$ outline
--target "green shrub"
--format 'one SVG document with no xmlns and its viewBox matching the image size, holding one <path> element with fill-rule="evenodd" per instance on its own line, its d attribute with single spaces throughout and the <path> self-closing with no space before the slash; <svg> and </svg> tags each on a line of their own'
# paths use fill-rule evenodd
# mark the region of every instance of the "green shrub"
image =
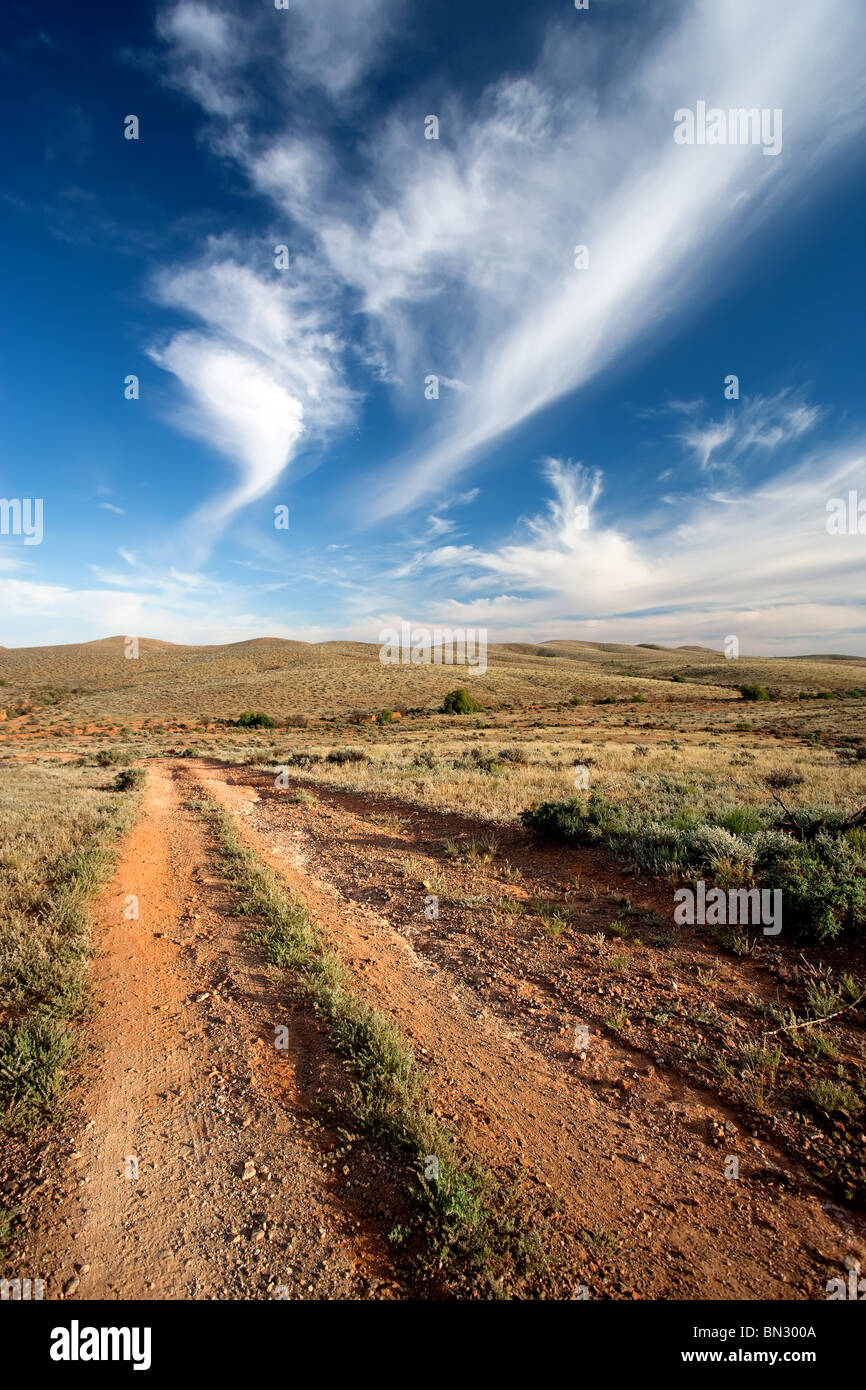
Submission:
<svg viewBox="0 0 866 1390">
<path fill-rule="evenodd" d="M 812 841 L 802 843 L 785 836 L 777 837 L 784 843 L 760 856 L 757 873 L 764 887 L 781 889 L 786 929 L 791 927 L 797 932 L 824 940 L 834 938 L 845 929 L 866 922 L 866 890 L 860 861 L 853 847 L 845 840 L 821 833 Z"/>
<path fill-rule="evenodd" d="M 120 771 L 116 776 L 112 784 L 112 789 L 116 791 L 138 790 L 143 786 L 146 780 L 146 771 L 139 767 L 131 767 Z"/>
<path fill-rule="evenodd" d="M 376 715 L 376 721 L 379 725 L 383 725 L 387 723 L 392 723 L 394 719 L 394 712 L 388 709 L 382 709 Z"/>
<path fill-rule="evenodd" d="M 712 823 L 723 828 L 738 836 L 756 833 L 765 828 L 765 818 L 759 809 L 743 804 L 737 804 L 713 813 L 711 817 Z"/>
<path fill-rule="evenodd" d="M 35 1014 L 16 1025 L 0 1032 L 0 1075 L 5 1104 L 10 1118 L 17 1122 L 9 1128 L 21 1126 L 42 1116 L 48 1111 L 62 1087 L 66 1071 L 75 1059 L 78 1049 L 76 1036 L 64 1019 Z"/>
<path fill-rule="evenodd" d="M 600 792 L 592 792 L 586 801 L 577 797 L 558 802 L 547 802 L 532 810 L 524 811 L 521 816 L 522 824 L 547 837 L 569 843 L 584 844 L 596 843 L 608 836 L 615 835 L 624 829 L 623 814 L 618 804 L 607 799 Z"/>
<path fill-rule="evenodd" d="M 742 684 L 739 688 L 743 700 L 750 701 L 766 701 L 770 699 L 770 694 L 765 688 L 757 684 Z"/>
<path fill-rule="evenodd" d="M 237 727 L 262 728 L 275 728 L 275 722 L 269 715 L 260 712 L 244 711 L 235 722 Z"/>
<path fill-rule="evenodd" d="M 845 832 L 845 839 L 851 846 L 862 862 L 866 864 L 866 827 L 856 827 Z"/>
<path fill-rule="evenodd" d="M 472 696 L 469 690 L 461 687 L 445 695 L 442 708 L 442 712 L 450 714 L 468 714 L 480 712 L 484 707 Z"/>
<path fill-rule="evenodd" d="M 808 1093 L 810 1099 L 816 1107 L 830 1114 L 840 1111 L 853 1115 L 859 1114 L 863 1107 L 863 1102 L 849 1086 L 827 1079 L 819 1079 L 812 1084 Z"/>
</svg>

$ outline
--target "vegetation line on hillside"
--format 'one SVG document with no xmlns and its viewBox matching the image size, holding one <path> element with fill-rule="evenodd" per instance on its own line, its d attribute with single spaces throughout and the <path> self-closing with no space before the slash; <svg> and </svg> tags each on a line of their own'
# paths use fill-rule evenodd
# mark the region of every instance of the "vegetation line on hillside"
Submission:
<svg viewBox="0 0 866 1390">
<path fill-rule="evenodd" d="M 135 822 L 140 798 L 135 790 L 105 799 L 106 788 L 72 783 L 69 769 L 45 772 L 45 786 L 34 785 L 35 770 L 31 769 L 25 811 L 2 804 L 3 844 L 0 861 L 0 1128 L 24 1131 L 52 1117 L 67 1076 L 79 1053 L 76 1025 L 86 1016 L 89 1005 L 87 962 L 90 955 L 90 903 L 109 876 L 115 862 L 117 843 Z"/>
<path fill-rule="evenodd" d="M 251 938 L 263 946 L 270 965 L 291 973 L 301 993 L 327 1022 L 332 1043 L 349 1064 L 351 1080 L 348 1092 L 340 1098 L 370 1133 L 385 1137 L 409 1159 L 416 1180 L 413 1189 L 426 1248 L 423 1262 L 453 1277 L 469 1275 L 472 1285 L 501 1294 L 510 1281 L 540 1264 L 540 1244 L 536 1235 L 529 1232 L 515 1192 L 499 1183 L 433 1115 L 425 1081 L 406 1039 L 392 1022 L 351 992 L 351 976 L 311 922 L 304 905 L 240 838 L 231 814 L 210 801 L 189 801 L 218 835 L 220 869 L 242 896 L 237 910 L 255 920 Z M 411 1233 L 396 1230 L 391 1237 L 398 1244 Z"/>
</svg>

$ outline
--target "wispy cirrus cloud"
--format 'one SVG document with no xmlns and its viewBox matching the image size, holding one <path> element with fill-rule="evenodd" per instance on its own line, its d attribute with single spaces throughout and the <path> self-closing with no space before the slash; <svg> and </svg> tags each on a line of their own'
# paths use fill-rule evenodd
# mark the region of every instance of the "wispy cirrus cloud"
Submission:
<svg viewBox="0 0 866 1390">
<path fill-rule="evenodd" d="M 769 455 L 782 446 L 796 444 L 818 424 L 822 414 L 820 408 L 805 402 L 789 387 L 771 397 L 756 396 L 732 403 L 724 416 L 711 421 L 701 422 L 691 404 L 688 413 L 691 421 L 684 430 L 675 436 L 695 457 L 701 470 L 729 469 L 742 457 L 755 451 Z"/>
<path fill-rule="evenodd" d="M 600 31 L 558 19 L 524 72 L 503 77 L 473 99 L 441 92 L 439 141 L 424 141 L 417 93 L 375 121 L 375 136 L 359 121 L 352 160 L 298 119 L 262 134 L 242 120 L 214 135 L 214 143 L 287 218 L 346 295 L 340 312 L 361 313 L 374 379 L 389 381 L 405 404 L 418 400 L 425 373 L 438 368 L 453 383 L 473 383 L 417 418 L 414 444 L 351 499 L 372 520 L 404 511 L 433 496 L 526 419 L 612 366 L 628 349 L 701 303 L 713 269 L 736 275 L 735 252 L 795 195 L 814 195 L 835 154 L 862 131 L 866 104 L 857 53 L 866 37 L 866 15 L 840 0 L 816 6 L 809 1 L 692 0 L 623 34 L 618 76 L 610 76 Z M 337 104 L 395 36 L 395 4 L 372 0 L 349 8 L 321 2 L 302 7 L 287 61 L 286 107 L 294 113 L 304 83 L 316 84 Z M 722 105 L 783 108 L 785 148 L 771 161 L 753 146 L 681 147 L 673 142 L 673 114 L 703 95 Z M 213 112 L 197 91 L 203 46 L 178 19 L 163 25 L 175 74 L 188 72 L 187 90 Z M 254 26 L 235 56 L 222 43 L 216 22 L 205 54 L 228 88 L 265 31 L 274 42 L 273 16 L 264 32 Z M 706 467 L 730 437 L 721 424 L 702 443 Z M 589 270 L 574 270 L 571 254 L 578 243 L 590 248 Z"/>
</svg>

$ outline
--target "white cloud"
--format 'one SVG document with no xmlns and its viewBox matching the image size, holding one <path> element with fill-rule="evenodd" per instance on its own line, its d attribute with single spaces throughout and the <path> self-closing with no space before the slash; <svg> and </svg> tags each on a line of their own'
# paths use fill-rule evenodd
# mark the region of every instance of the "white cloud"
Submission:
<svg viewBox="0 0 866 1390">
<path fill-rule="evenodd" d="M 240 60 L 249 53 L 249 29 L 223 10 L 197 0 L 181 0 L 160 13 L 157 25 L 159 35 L 168 46 L 169 62 L 168 78 L 173 85 L 187 91 L 210 116 L 232 119 L 245 105 L 237 68 Z"/>
<path fill-rule="evenodd" d="M 155 279 L 155 294 L 164 302 L 200 319 L 205 331 L 177 333 L 164 348 L 152 348 L 151 355 L 160 366 L 174 374 L 188 393 L 189 404 L 177 414 L 182 426 L 236 463 L 241 478 L 236 488 L 198 510 L 193 526 L 205 528 L 199 539 L 203 546 L 234 512 L 271 490 L 301 445 L 328 433 L 350 417 L 354 399 L 342 376 L 340 361 L 341 341 L 324 327 L 321 309 L 311 304 L 292 281 L 282 281 L 277 270 L 269 283 L 216 246 L 200 264 L 163 271 Z"/>
<path fill-rule="evenodd" d="M 427 518 L 427 536 L 431 539 L 454 530 L 456 523 L 450 519 L 431 514 Z"/>
<path fill-rule="evenodd" d="M 694 423 L 676 437 L 695 455 L 702 471 L 730 467 L 751 449 L 771 453 L 781 446 L 795 443 L 816 426 L 821 416 L 820 409 L 797 400 L 789 387 L 771 398 L 758 396 L 731 403 L 725 417 L 704 424 Z M 696 412 L 689 410 L 693 420 Z"/>
<path fill-rule="evenodd" d="M 499 635 L 622 636 L 622 641 L 642 640 L 656 633 L 666 640 L 695 641 L 742 631 L 767 644 L 789 642 L 788 650 L 802 650 L 821 631 L 847 634 L 850 648 L 863 653 L 866 643 L 862 614 L 855 601 L 863 565 L 863 538 L 827 534 L 827 501 L 863 484 L 866 447 L 843 450 L 833 457 L 810 455 L 795 468 L 758 486 L 680 500 L 676 517 L 653 515 L 630 531 L 602 520 L 602 478 L 579 466 L 549 459 L 545 471 L 553 492 L 545 512 L 526 521 L 523 535 L 492 549 L 447 546 L 418 557 L 399 577 L 413 577 L 429 611 L 450 614 L 453 620 L 491 626 Z M 447 572 L 447 587 L 435 586 L 441 572 Z"/>
<path fill-rule="evenodd" d="M 278 11 L 272 4 L 241 7 L 206 3 L 202 0 L 180 0 L 161 9 L 156 28 L 164 44 L 168 80 L 196 100 L 209 116 L 231 120 L 248 107 L 251 92 L 260 91 L 263 75 L 259 59 L 265 53 L 271 61 L 271 88 L 285 102 L 302 104 L 300 95 L 316 89 L 339 107 L 349 103 L 364 79 L 376 69 L 390 41 L 405 27 L 406 0 L 297 0 L 291 0 L 291 9 Z"/>
<path fill-rule="evenodd" d="M 391 515 L 434 495 L 522 421 L 610 367 L 629 346 L 700 304 L 717 274 L 733 278 L 749 238 L 793 196 L 814 195 L 837 150 L 860 133 L 865 120 L 859 54 L 866 32 L 866 15 L 842 0 L 763 0 L 695 0 L 636 33 L 613 78 L 605 61 L 602 37 L 569 19 L 553 22 L 534 68 L 494 83 L 472 107 L 442 92 L 439 141 L 426 141 L 417 94 L 374 123 L 358 122 L 359 157 L 349 165 L 297 118 L 263 136 L 238 123 L 217 142 L 328 262 L 332 278 L 364 312 L 375 379 L 399 383 L 407 407 L 418 400 L 431 359 L 456 383 L 473 383 L 416 419 L 416 444 L 352 498 L 371 520 Z M 333 93 L 347 90 L 375 61 L 397 11 L 383 0 L 346 7 L 335 0 L 300 5 L 287 63 Z M 721 106 L 782 107 L 785 145 L 778 158 L 766 160 L 755 146 L 682 147 L 673 143 L 674 111 L 702 97 Z M 571 253 L 578 242 L 590 247 L 590 269 L 574 270 Z M 718 448 L 717 434 L 703 445 L 707 465 Z M 256 38 L 274 40 L 271 22 Z"/>
<path fill-rule="evenodd" d="M 157 363 L 175 374 L 189 393 L 192 404 L 181 417 L 187 429 L 215 447 L 237 464 L 240 476 L 239 485 L 219 499 L 204 504 L 195 520 L 210 529 L 223 525 L 233 512 L 266 493 L 276 482 L 303 434 L 303 404 L 256 362 L 213 340 L 193 333 L 178 334 L 163 351 L 151 353 Z"/>
<path fill-rule="evenodd" d="M 292 0 L 292 27 L 286 37 L 286 60 L 293 76 L 325 90 L 332 99 L 342 99 L 377 66 L 383 51 L 403 20 L 404 0 L 353 0 L 349 5 L 343 0 Z"/>
</svg>

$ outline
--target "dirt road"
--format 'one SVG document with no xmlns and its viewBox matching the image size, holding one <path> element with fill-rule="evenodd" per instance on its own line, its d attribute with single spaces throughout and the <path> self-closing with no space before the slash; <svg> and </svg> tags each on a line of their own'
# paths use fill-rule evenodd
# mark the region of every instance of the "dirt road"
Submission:
<svg viewBox="0 0 866 1390">
<path fill-rule="evenodd" d="M 185 800 L 202 794 L 232 811 L 247 842 L 290 885 L 354 973 L 358 992 L 401 1026 L 429 1071 L 437 1107 L 494 1172 L 522 1171 L 549 1257 L 544 1296 L 618 1298 L 820 1299 L 847 1257 L 866 1257 L 862 1229 L 766 1142 L 744 1134 L 714 1096 L 599 1033 L 582 1059 L 575 1056 L 572 1021 L 530 988 L 516 958 L 504 961 L 502 979 L 484 966 L 484 943 L 450 939 L 447 922 L 429 923 L 410 874 L 404 887 L 372 862 L 372 847 L 384 841 L 404 855 L 426 853 L 409 809 L 399 829 L 385 829 L 361 798 L 331 791 L 302 806 L 274 793 L 259 774 L 187 761 L 151 764 L 143 815 L 123 850 L 114 882 L 99 902 L 90 1067 L 75 1096 L 76 1115 L 41 1154 L 42 1177 L 25 1183 L 25 1231 L 10 1260 L 22 1273 L 47 1279 L 46 1297 L 113 1298 L 399 1298 L 425 1293 L 400 1266 L 387 1236 L 407 1212 L 406 1179 L 387 1152 L 363 1138 L 347 1142 L 328 1106 L 340 1087 L 339 1064 L 313 1017 L 270 979 L 213 861 L 210 833 Z M 730 1126 L 721 1147 L 705 1142 L 708 1121 Z M 276 1027 L 288 1027 L 288 1048 L 274 1047 Z M 732 1154 L 741 1163 L 739 1179 L 729 1177 Z M 550 1025 L 540 1043 L 539 1015 Z"/>
<path fill-rule="evenodd" d="M 87 1298 L 354 1298 L 400 1291 L 390 1264 L 384 1220 L 370 1212 L 391 1184 L 384 1157 L 369 1149 L 344 1175 L 328 1155 L 336 1142 L 316 1089 L 327 1093 L 327 1070 L 335 1065 L 309 1017 L 280 1001 L 245 933 L 248 926 L 233 915 L 230 895 L 208 865 L 207 834 L 199 816 L 183 806 L 188 784 L 168 764 L 151 768 L 142 817 L 124 847 L 113 883 L 97 904 L 94 991 L 98 1004 L 90 1033 L 90 1073 L 73 1098 L 77 1116 L 41 1154 L 42 1178 L 24 1206 L 31 1228 L 23 1248 L 7 1253 L 6 1266 L 47 1279 L 45 1296 Z M 288 1026 L 288 1049 L 275 1049 L 275 1026 Z"/>
</svg>

